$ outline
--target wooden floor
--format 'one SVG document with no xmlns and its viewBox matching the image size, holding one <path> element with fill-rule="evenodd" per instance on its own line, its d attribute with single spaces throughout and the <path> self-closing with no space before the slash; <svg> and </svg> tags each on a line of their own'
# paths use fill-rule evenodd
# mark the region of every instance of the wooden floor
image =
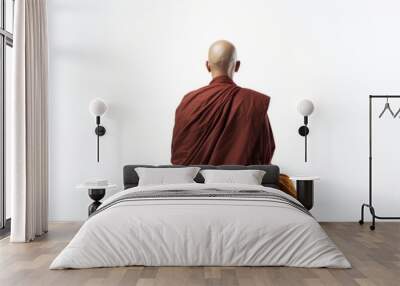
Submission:
<svg viewBox="0 0 400 286">
<path fill-rule="evenodd" d="M 70 286 L 81 285 L 138 285 L 142 286 L 159 285 L 175 286 L 184 285 L 225 285 L 229 286 L 240 285 L 344 285 L 382 285 L 386 286 L 395 285 L 400 285 L 400 223 L 382 223 L 377 224 L 377 228 L 374 233 L 368 229 L 368 225 L 361 226 L 356 223 L 322 223 L 324 228 L 350 261 L 354 268 L 348 270 L 332 269 L 311 269 L 280 267 L 132 267 L 77 270 L 48 270 L 48 266 L 80 227 L 80 223 L 51 223 L 49 233 L 44 237 L 34 242 L 26 244 L 10 244 L 7 238 L 0 241 L 0 286 L 35 285 L 53 285 L 57 286 L 66 285 Z"/>
</svg>

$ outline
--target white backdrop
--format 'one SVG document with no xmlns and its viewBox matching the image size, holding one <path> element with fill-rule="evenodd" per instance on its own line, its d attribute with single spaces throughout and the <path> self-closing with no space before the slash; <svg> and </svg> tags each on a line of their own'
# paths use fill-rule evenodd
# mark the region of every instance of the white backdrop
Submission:
<svg viewBox="0 0 400 286">
<path fill-rule="evenodd" d="M 269 112 L 277 146 L 273 163 L 280 165 L 283 172 L 292 175 L 314 175 L 322 177 L 316 185 L 316 199 L 313 214 L 320 220 L 358 220 L 360 204 L 367 199 L 368 167 L 368 93 L 400 92 L 400 39 L 398 35 L 400 2 L 367 0 L 339 1 L 297 0 L 273 1 L 260 0 L 244 1 L 222 0 L 218 1 L 140 0 L 133 1 L 85 0 L 49 0 L 50 76 L 49 108 L 50 124 L 50 220 L 84 220 L 87 215 L 87 206 L 90 202 L 86 192 L 74 190 L 75 185 L 89 178 L 103 177 L 122 186 L 122 168 L 124 164 L 144 163 L 155 164 L 169 163 L 171 137 L 175 109 L 184 94 L 209 82 L 210 78 L 204 67 L 208 46 L 215 40 L 225 38 L 236 44 L 242 65 L 235 79 L 238 84 L 269 94 L 272 99 Z M 379 120 L 379 139 L 375 148 L 380 159 L 377 163 L 376 202 L 380 215 L 395 215 L 400 201 L 400 193 L 395 187 L 400 152 L 395 152 L 398 145 L 400 120 Z M 107 101 L 109 109 L 102 121 L 108 133 L 101 140 L 101 164 L 96 163 L 95 119 L 88 112 L 89 101 L 99 96 Z M 297 101 L 306 97 L 314 101 L 316 109 L 310 118 L 309 163 L 303 161 L 303 138 L 296 133 L 303 120 L 296 110 Z M 383 108 L 384 102 L 377 101 L 377 108 Z"/>
</svg>

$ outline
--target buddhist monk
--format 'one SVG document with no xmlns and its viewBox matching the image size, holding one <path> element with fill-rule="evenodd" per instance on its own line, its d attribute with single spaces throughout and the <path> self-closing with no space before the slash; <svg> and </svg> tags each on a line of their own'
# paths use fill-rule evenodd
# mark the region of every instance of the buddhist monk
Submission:
<svg viewBox="0 0 400 286">
<path fill-rule="evenodd" d="M 275 146 L 273 134 L 267 113 L 270 101 L 269 97 L 259 92 L 236 85 L 233 79 L 234 73 L 238 72 L 240 65 L 234 45 L 227 41 L 221 40 L 212 44 L 209 49 L 206 67 L 211 74 L 212 80 L 209 84 L 185 95 L 176 110 L 175 119 L 175 125 L 173 130 L 171 163 L 179 165 L 193 165 L 197 164 L 216 165 L 238 164 L 240 165 L 269 164 L 275 150 Z"/>
</svg>

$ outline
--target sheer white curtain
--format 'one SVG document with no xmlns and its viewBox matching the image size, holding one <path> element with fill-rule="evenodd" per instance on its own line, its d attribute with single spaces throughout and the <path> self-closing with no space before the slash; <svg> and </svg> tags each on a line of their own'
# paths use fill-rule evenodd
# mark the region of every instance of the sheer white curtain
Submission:
<svg viewBox="0 0 400 286">
<path fill-rule="evenodd" d="M 26 242 L 31 240 L 47 231 L 48 223 L 48 164 L 47 105 L 48 83 L 48 60 L 46 0 L 15 0 L 14 41 L 14 53 L 13 92 L 11 97 L 10 124 L 10 131 L 7 136 L 11 136 L 10 141 L 10 158 L 8 166 L 10 167 L 11 207 L 11 233 L 10 242 Z"/>
</svg>

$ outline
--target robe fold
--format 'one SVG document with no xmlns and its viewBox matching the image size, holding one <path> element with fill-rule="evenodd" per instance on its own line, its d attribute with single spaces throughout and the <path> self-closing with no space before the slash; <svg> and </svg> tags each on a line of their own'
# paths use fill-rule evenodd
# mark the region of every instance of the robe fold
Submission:
<svg viewBox="0 0 400 286">
<path fill-rule="evenodd" d="M 269 164 L 275 149 L 274 139 L 267 113 L 270 98 L 264 94 L 237 86 L 228 76 L 221 76 L 213 79 L 210 84 L 186 95 L 176 110 L 171 152 L 171 163 L 178 165 L 193 165 L 198 164 L 217 165 L 240 164 L 238 165 Z"/>
</svg>

